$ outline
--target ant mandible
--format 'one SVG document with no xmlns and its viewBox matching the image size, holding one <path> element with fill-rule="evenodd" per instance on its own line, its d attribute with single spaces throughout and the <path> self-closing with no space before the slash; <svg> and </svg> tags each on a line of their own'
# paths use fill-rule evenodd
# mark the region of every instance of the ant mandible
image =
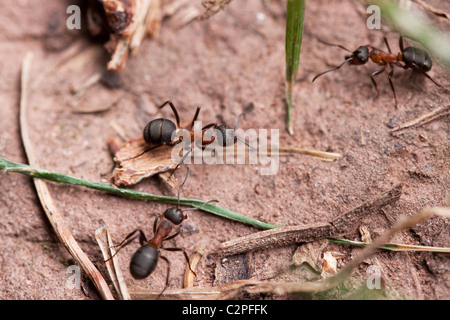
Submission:
<svg viewBox="0 0 450 320">
<path fill-rule="evenodd" d="M 433 82 L 437 86 L 442 87 L 426 73 L 431 69 L 432 65 L 431 59 L 427 52 L 417 47 L 408 47 L 404 48 L 403 36 L 400 36 L 399 41 L 400 52 L 396 55 L 392 53 L 386 38 L 384 40 L 388 50 L 388 52 L 378 49 L 369 45 L 361 46 L 352 52 L 341 45 L 330 44 L 323 41 L 320 41 L 328 45 L 336 46 L 351 53 L 351 55 L 345 57 L 345 61 L 336 67 L 325 71 L 315 76 L 312 81 L 313 82 L 322 75 L 331 71 L 337 70 L 347 63 L 351 65 L 361 65 L 366 64 L 369 60 L 383 67 L 382 69 L 375 71 L 371 76 L 372 83 L 377 91 L 377 97 L 379 94 L 379 90 L 374 77 L 386 71 L 388 65 L 391 69 L 388 75 L 389 82 L 394 96 L 395 103 L 395 107 L 397 107 L 397 99 L 392 79 L 394 71 L 394 66 L 397 66 L 406 69 L 410 68 L 421 73 Z"/>
<path fill-rule="evenodd" d="M 159 258 L 163 259 L 167 264 L 167 273 L 165 286 L 159 296 L 163 293 L 168 286 L 169 282 L 170 268 L 170 263 L 168 259 L 160 254 L 160 250 L 173 251 L 182 251 L 189 266 L 189 259 L 187 254 L 183 249 L 174 247 L 168 248 L 163 247 L 163 242 L 174 238 L 179 235 L 181 228 L 181 224 L 187 217 L 183 212 L 191 210 L 198 210 L 212 202 L 219 202 L 216 200 L 210 200 L 198 208 L 194 207 L 183 210 L 179 209 L 180 198 L 180 194 L 189 174 L 189 169 L 188 167 L 186 176 L 178 191 L 177 206 L 166 209 L 162 216 L 158 215 L 155 219 L 153 226 L 153 238 L 148 241 L 144 233 L 140 228 L 136 229 L 127 235 L 117 246 L 119 248 L 114 255 L 121 249 L 138 237 L 141 246 L 133 255 L 130 262 L 130 272 L 133 277 L 138 280 L 147 278 L 155 269 Z M 161 220 L 158 225 L 159 218 Z M 172 231 L 175 231 L 172 235 Z M 194 274 L 196 273 L 191 270 Z"/>
</svg>

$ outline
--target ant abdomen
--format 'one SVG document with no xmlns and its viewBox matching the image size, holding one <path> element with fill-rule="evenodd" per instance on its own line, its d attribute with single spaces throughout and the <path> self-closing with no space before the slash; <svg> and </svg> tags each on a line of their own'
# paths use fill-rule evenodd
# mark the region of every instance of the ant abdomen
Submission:
<svg viewBox="0 0 450 320">
<path fill-rule="evenodd" d="M 152 144 L 170 144 L 172 141 L 172 135 L 177 129 L 175 124 L 169 119 L 159 118 L 149 122 L 144 129 L 143 134 L 144 139 L 147 143 Z"/>
<path fill-rule="evenodd" d="M 423 71 L 426 72 L 430 70 L 432 66 L 432 61 L 430 57 L 427 52 L 419 48 L 413 47 L 407 47 L 402 53 L 403 62 L 409 67 L 410 66 L 415 65 Z"/>
<path fill-rule="evenodd" d="M 156 267 L 158 258 L 158 253 L 156 249 L 148 245 L 143 245 L 145 246 L 140 247 L 133 256 L 130 263 L 130 272 L 133 277 L 134 278 L 139 280 L 147 277 L 153 272 Z"/>
</svg>

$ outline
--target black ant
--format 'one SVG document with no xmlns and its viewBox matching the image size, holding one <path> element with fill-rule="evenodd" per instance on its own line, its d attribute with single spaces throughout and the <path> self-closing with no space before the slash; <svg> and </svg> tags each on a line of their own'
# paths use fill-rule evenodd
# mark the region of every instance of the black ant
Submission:
<svg viewBox="0 0 450 320">
<path fill-rule="evenodd" d="M 133 277 L 138 280 L 147 278 L 155 269 L 159 258 L 163 259 L 167 264 L 167 273 L 165 286 L 159 297 L 163 293 L 168 286 L 169 282 L 170 268 L 170 263 L 168 259 L 160 254 L 160 250 L 173 251 L 182 251 L 189 266 L 189 259 L 187 254 L 182 248 L 167 248 L 163 247 L 163 242 L 174 238 L 180 234 L 181 228 L 181 224 L 187 217 L 183 212 L 191 210 L 199 210 L 204 206 L 212 202 L 219 202 L 216 200 L 211 200 L 196 208 L 195 207 L 182 210 L 179 207 L 181 191 L 189 175 L 189 167 L 186 176 L 178 191 L 177 206 L 166 209 L 162 216 L 158 215 L 155 219 L 153 226 L 153 239 L 147 240 L 144 232 L 140 229 L 136 229 L 127 235 L 117 246 L 119 248 L 115 254 L 121 249 L 138 237 L 141 246 L 133 255 L 130 262 L 130 272 Z M 171 234 L 174 229 L 175 233 Z M 159 218 L 161 220 L 158 224 Z M 194 274 L 196 273 L 191 270 Z"/>
<path fill-rule="evenodd" d="M 175 116 L 176 124 L 172 121 L 168 119 L 162 118 L 155 119 L 149 122 L 145 127 L 143 133 L 144 140 L 149 144 L 154 145 L 140 154 L 140 155 L 163 145 L 175 145 L 180 143 L 184 140 L 182 135 L 177 140 L 175 132 L 181 128 L 179 115 L 173 103 L 169 100 L 162 104 L 159 108 L 160 109 L 167 105 L 170 106 Z M 222 147 L 227 147 L 235 144 L 238 140 L 244 143 L 251 149 L 256 149 L 249 145 L 246 141 L 242 140 L 236 136 L 235 132 L 243 114 L 240 114 L 238 118 L 236 125 L 234 129 L 229 129 L 226 125 L 222 124 L 212 123 L 205 126 L 201 129 L 202 135 L 201 140 L 197 140 L 203 148 L 215 141 L 216 136 L 212 136 L 209 141 L 204 139 L 204 133 L 209 129 L 215 129 Z M 194 131 L 192 129 L 201 108 L 198 107 L 191 123 L 187 130 L 191 139 L 190 141 L 195 141 Z M 189 150 L 183 157 L 171 174 L 177 169 L 189 154 L 191 150 Z"/>
<path fill-rule="evenodd" d="M 396 55 L 392 54 L 390 47 L 386 38 L 384 40 L 388 50 L 388 52 L 383 51 L 369 45 L 361 46 L 353 52 L 340 45 L 331 44 L 321 41 L 325 44 L 335 46 L 352 53 L 350 56 L 346 56 L 343 63 L 336 67 L 325 71 L 315 76 L 312 81 L 313 82 L 320 76 L 326 73 L 340 69 L 344 64 L 348 63 L 351 65 L 361 65 L 366 64 L 369 60 L 383 67 L 383 68 L 372 73 L 371 79 L 379 96 L 379 90 L 374 77 L 379 74 L 387 70 L 388 65 L 391 69 L 388 75 L 389 82 L 394 95 L 395 105 L 397 107 L 397 100 L 392 78 L 394 71 L 394 66 L 397 66 L 406 69 L 410 68 L 421 73 L 433 82 L 436 86 L 443 87 L 432 79 L 426 72 L 430 70 L 432 66 L 431 58 L 427 52 L 417 47 L 408 47 L 404 48 L 403 36 L 400 36 L 399 41 L 400 52 Z"/>
<path fill-rule="evenodd" d="M 176 125 L 171 120 L 163 118 L 154 119 L 145 126 L 143 133 L 144 140 L 149 144 L 157 145 L 146 151 L 148 151 L 162 145 L 174 145 L 179 143 L 182 141 L 182 137 L 173 140 L 174 133 L 176 130 L 181 128 L 179 115 L 173 103 L 169 100 L 162 104 L 159 108 L 160 109 L 169 104 L 176 118 Z M 240 119 L 243 114 L 239 115 L 237 123 L 234 129 L 230 129 L 222 124 L 212 123 L 207 125 L 202 128 L 202 145 L 211 144 L 215 139 L 215 137 L 208 141 L 203 140 L 203 134 L 208 128 L 216 129 L 220 135 L 221 146 L 226 147 L 235 144 L 239 139 L 235 134 L 235 130 L 237 129 Z M 192 129 L 195 121 L 199 115 L 200 108 L 198 107 L 189 127 L 188 131 L 191 137 L 191 141 L 195 140 L 194 133 Z M 243 142 L 250 147 L 244 140 Z"/>
</svg>

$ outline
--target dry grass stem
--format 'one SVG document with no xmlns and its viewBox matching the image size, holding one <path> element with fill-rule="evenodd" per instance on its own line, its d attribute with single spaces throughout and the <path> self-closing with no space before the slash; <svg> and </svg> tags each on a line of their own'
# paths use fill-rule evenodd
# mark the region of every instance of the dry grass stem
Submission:
<svg viewBox="0 0 450 320">
<path fill-rule="evenodd" d="M 439 107 L 428 113 L 420 116 L 399 126 L 398 127 L 391 130 L 391 132 L 395 132 L 404 129 L 414 126 L 419 125 L 423 125 L 439 118 L 450 115 L 450 105 L 446 105 L 448 106 L 443 106 Z"/>
<path fill-rule="evenodd" d="M 80 247 L 71 233 L 67 228 L 59 211 L 55 205 L 51 196 L 49 190 L 45 181 L 38 179 L 33 179 L 38 196 L 48 219 L 60 241 L 64 244 L 66 248 L 87 274 L 94 284 L 99 292 L 100 296 L 104 299 L 112 300 L 114 298 L 105 280 Z M 27 122 L 27 107 L 28 91 L 29 73 L 32 60 L 32 55 L 29 51 L 23 60 L 21 79 L 20 108 L 20 128 L 24 147 L 30 166 L 39 166 L 38 158 L 34 152 L 29 138 Z"/>
<path fill-rule="evenodd" d="M 450 18 L 449 14 L 428 4 L 421 0 L 412 0 L 414 1 L 420 5 L 427 11 L 435 15 L 443 18 L 450 19 Z"/>
<path fill-rule="evenodd" d="M 195 275 L 194 273 L 196 270 L 201 259 L 204 255 L 206 251 L 204 247 L 200 246 L 192 253 L 189 259 L 189 265 L 186 266 L 184 277 L 184 288 L 189 288 L 193 287 Z"/>
<path fill-rule="evenodd" d="M 128 290 L 118 263 L 118 261 L 112 240 L 109 233 L 108 229 L 103 225 L 95 231 L 95 237 L 100 248 L 102 252 L 103 256 L 110 278 L 113 283 L 115 289 L 119 296 L 121 300 L 131 300 Z"/>
</svg>

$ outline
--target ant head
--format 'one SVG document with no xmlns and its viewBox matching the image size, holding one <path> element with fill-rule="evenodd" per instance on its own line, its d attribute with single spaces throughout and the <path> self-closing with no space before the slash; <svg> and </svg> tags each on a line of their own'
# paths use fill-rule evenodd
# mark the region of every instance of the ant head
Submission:
<svg viewBox="0 0 450 320">
<path fill-rule="evenodd" d="M 345 58 L 347 61 L 348 59 L 350 64 L 357 65 L 361 65 L 367 63 L 369 60 L 369 51 L 367 46 L 360 46 L 358 49 L 353 52 L 351 56 L 346 56 Z"/>
<path fill-rule="evenodd" d="M 177 207 L 172 207 L 174 208 L 169 208 L 164 212 L 163 216 L 174 224 L 177 225 L 181 224 L 186 217 L 181 210 Z"/>
<path fill-rule="evenodd" d="M 216 127 L 216 129 L 219 133 L 221 137 L 222 138 L 218 141 L 221 141 L 222 145 L 222 147 L 226 147 L 232 145 L 236 142 L 237 138 L 233 129 L 229 129 L 224 125 L 220 125 Z"/>
</svg>

